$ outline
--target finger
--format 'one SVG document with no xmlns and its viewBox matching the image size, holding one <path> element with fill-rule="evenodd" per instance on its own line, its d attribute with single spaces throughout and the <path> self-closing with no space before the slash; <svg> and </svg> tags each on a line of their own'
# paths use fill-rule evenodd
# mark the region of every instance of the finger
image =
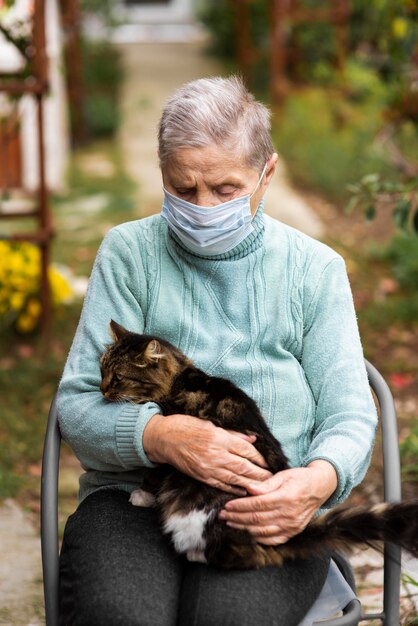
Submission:
<svg viewBox="0 0 418 626">
<path fill-rule="evenodd" d="M 272 477 L 271 472 L 254 464 L 245 458 L 232 453 L 227 453 L 227 455 L 222 461 L 222 466 L 228 469 L 231 475 L 234 479 L 229 478 L 224 482 L 230 482 L 234 485 L 236 483 L 240 485 L 245 486 L 250 483 L 256 483 L 260 481 L 264 481 Z"/>
<path fill-rule="evenodd" d="M 243 499 L 235 499 L 230 501 L 225 504 L 225 510 L 229 512 L 252 512 L 258 510 L 258 511 L 277 510 L 277 504 L 274 498 L 270 493 L 266 495 L 258 496 L 250 496 Z"/>
<path fill-rule="evenodd" d="M 268 468 L 268 465 L 264 458 L 258 450 L 250 443 L 237 436 L 237 433 L 232 433 L 231 436 L 232 440 L 229 448 L 229 452 L 239 456 L 247 459 L 253 463 L 261 467 Z"/>
<path fill-rule="evenodd" d="M 266 470 L 262 470 L 259 468 L 253 469 L 257 466 L 253 466 L 252 468 L 242 467 L 240 472 L 237 468 L 231 475 L 230 480 L 226 481 L 232 484 L 244 487 L 246 489 L 247 485 L 255 480 L 260 481 L 266 480 L 269 476 L 268 471 Z"/>
<path fill-rule="evenodd" d="M 255 525 L 250 525 L 238 524 L 230 522 L 227 522 L 227 525 L 232 528 L 239 529 L 244 529 L 250 533 L 258 541 L 263 540 L 269 538 L 281 536 L 282 530 L 275 524 L 263 526 Z"/>
<path fill-rule="evenodd" d="M 236 431 L 227 430 L 228 433 L 233 434 L 250 443 L 254 443 L 256 440 L 257 439 L 255 435 L 247 435 L 247 434 Z"/>
<path fill-rule="evenodd" d="M 279 489 L 282 485 L 285 479 L 281 474 L 281 472 L 277 472 L 279 473 L 273 475 L 265 481 L 253 483 L 248 484 L 248 489 L 249 493 L 256 495 L 266 494 Z"/>
<path fill-rule="evenodd" d="M 257 542 L 258 544 L 267 545 L 278 545 L 286 543 L 291 537 L 290 537 L 283 535 L 274 535 L 276 536 L 261 538 L 257 538 Z"/>
<path fill-rule="evenodd" d="M 272 526 L 270 531 L 268 531 L 272 534 L 267 536 L 259 534 L 259 528 L 253 532 L 251 531 L 251 527 L 241 524 L 237 524 L 228 522 L 227 525 L 234 529 L 241 530 L 245 530 L 252 534 L 257 543 L 264 545 L 277 545 L 286 543 L 293 535 L 284 534 L 277 526 Z"/>
<path fill-rule="evenodd" d="M 206 483 L 215 488 L 228 493 L 243 497 L 247 495 L 246 490 L 242 487 L 233 484 L 229 484 L 225 482 L 211 480 Z"/>
<path fill-rule="evenodd" d="M 277 510 L 242 512 L 229 512 L 222 509 L 219 514 L 219 518 L 225 521 L 245 525 L 252 525 L 261 524 L 265 525 L 273 522 L 277 523 L 278 518 L 278 514 Z"/>
<path fill-rule="evenodd" d="M 265 480 L 268 476 L 269 472 L 258 467 L 250 463 L 248 466 L 241 461 L 241 463 L 234 468 L 230 462 L 227 472 L 226 470 L 217 477 L 224 482 L 235 487 L 242 487 L 245 491 L 245 495 L 247 495 L 247 486 L 249 482 L 253 482 L 256 476 L 256 480 Z"/>
<path fill-rule="evenodd" d="M 268 469 L 264 469 L 256 465 L 249 461 L 240 459 L 240 464 L 238 470 L 238 476 L 245 478 L 245 484 L 256 482 L 254 483 L 263 482 L 271 478 L 272 474 Z"/>
</svg>

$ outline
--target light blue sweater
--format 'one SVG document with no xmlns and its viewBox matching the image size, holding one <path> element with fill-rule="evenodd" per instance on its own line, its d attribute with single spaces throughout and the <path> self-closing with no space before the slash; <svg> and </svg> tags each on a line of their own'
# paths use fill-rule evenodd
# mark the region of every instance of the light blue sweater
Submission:
<svg viewBox="0 0 418 626">
<path fill-rule="evenodd" d="M 130 491 L 140 484 L 143 466 L 153 466 L 142 448 L 142 433 L 149 419 L 161 409 L 155 404 L 108 403 L 99 391 L 100 379 L 99 358 L 109 340 L 108 324 L 111 318 L 133 331 L 159 335 L 176 345 L 207 373 L 229 378 L 255 399 L 274 435 L 281 441 L 292 466 L 304 466 L 317 458 L 331 462 L 338 473 L 338 489 L 325 506 L 333 506 L 346 498 L 353 486 L 361 482 L 369 463 L 376 422 L 376 412 L 368 384 L 350 288 L 343 259 L 328 247 L 265 215 L 261 204 L 253 222 L 255 231 L 230 252 L 214 257 L 199 257 L 184 250 L 160 215 L 120 225 L 107 234 L 97 255 L 78 328 L 61 381 L 58 402 L 62 435 L 77 455 L 86 471 L 81 478 L 80 498 L 84 497 L 99 487 L 117 487 Z"/>
</svg>

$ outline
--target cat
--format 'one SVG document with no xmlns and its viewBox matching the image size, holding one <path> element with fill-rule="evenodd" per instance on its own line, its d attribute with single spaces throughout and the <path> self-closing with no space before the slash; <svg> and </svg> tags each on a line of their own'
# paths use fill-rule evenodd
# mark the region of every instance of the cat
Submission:
<svg viewBox="0 0 418 626">
<path fill-rule="evenodd" d="M 331 551 L 348 552 L 354 544 L 365 543 L 376 547 L 375 542 L 383 540 L 391 541 L 418 557 L 418 500 L 394 504 L 387 503 L 374 506 L 340 506 L 312 520 L 304 530 L 283 544 L 270 546 L 257 543 L 248 531 L 230 528 L 217 515 L 226 502 L 237 497 L 198 481 L 166 464 L 157 469 L 148 469 L 142 488 L 134 491 L 130 500 L 136 506 L 156 506 L 161 518 L 163 532 L 171 537 L 175 550 L 191 561 L 198 561 L 226 569 L 247 569 L 282 564 L 284 559 L 307 558 Z M 186 414 L 210 421 L 223 428 L 257 436 L 254 446 L 265 459 L 272 474 L 289 468 L 289 464 L 280 444 L 270 432 L 256 403 L 238 387 L 228 380 L 207 375 L 173 345 L 161 338 L 130 332 L 112 320 L 109 324 L 114 340 L 103 353 L 100 364 L 102 377 L 101 390 L 107 401 L 127 401 L 136 403 L 157 402 L 165 415 Z"/>
</svg>

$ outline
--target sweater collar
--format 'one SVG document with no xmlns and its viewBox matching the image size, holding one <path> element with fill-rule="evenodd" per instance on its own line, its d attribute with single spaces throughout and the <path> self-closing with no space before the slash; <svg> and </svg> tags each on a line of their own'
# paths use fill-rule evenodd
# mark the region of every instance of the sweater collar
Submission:
<svg viewBox="0 0 418 626">
<path fill-rule="evenodd" d="M 215 261 L 222 260 L 238 260 L 250 254 L 259 248 L 263 244 L 265 226 L 264 215 L 263 211 L 264 207 L 264 200 L 262 198 L 252 222 L 253 227 L 253 231 L 238 244 L 230 250 L 222 254 L 212 255 L 197 254 L 187 249 L 184 245 L 172 230 L 168 227 L 168 240 L 172 242 L 177 250 L 184 256 Z"/>
</svg>

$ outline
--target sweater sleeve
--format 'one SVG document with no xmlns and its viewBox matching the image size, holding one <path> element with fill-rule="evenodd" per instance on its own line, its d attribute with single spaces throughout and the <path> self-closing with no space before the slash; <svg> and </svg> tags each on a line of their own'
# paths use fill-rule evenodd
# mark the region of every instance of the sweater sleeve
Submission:
<svg viewBox="0 0 418 626">
<path fill-rule="evenodd" d="M 110 342 L 109 323 L 111 318 L 134 332 L 144 332 L 144 309 L 147 299 L 147 289 L 144 270 L 138 254 L 134 254 L 118 229 L 113 229 L 106 236 L 97 255 L 90 280 L 80 320 L 61 380 L 58 393 L 58 404 L 59 422 L 63 437 L 69 444 L 85 469 L 114 472 L 119 472 L 134 469 L 140 466 L 155 466 L 147 457 L 142 446 L 142 433 L 149 419 L 162 409 L 155 403 L 137 405 L 126 402 L 114 403 L 106 401 L 99 390 L 101 379 L 99 361 L 105 347 Z"/>
<path fill-rule="evenodd" d="M 377 419 L 376 410 L 368 382 L 351 291 L 343 260 L 335 256 L 325 267 L 313 293 L 308 299 L 305 317 L 303 346 L 301 363 L 316 404 L 316 415 L 312 442 L 303 462 L 304 466 L 317 459 L 327 460 L 334 466 L 338 477 L 337 490 L 324 506 L 328 508 L 341 502 L 347 498 L 352 488 L 363 479 L 370 461 Z"/>
</svg>

